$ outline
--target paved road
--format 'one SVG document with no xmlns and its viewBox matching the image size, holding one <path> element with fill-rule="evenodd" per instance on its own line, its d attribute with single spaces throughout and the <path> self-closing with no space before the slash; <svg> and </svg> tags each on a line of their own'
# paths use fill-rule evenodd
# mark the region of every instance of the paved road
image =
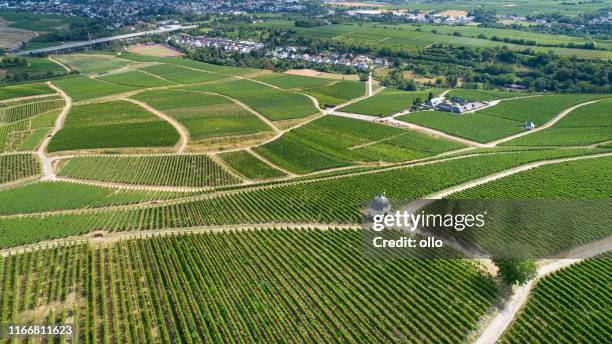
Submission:
<svg viewBox="0 0 612 344">
<path fill-rule="evenodd" d="M 53 52 L 68 49 L 69 49 L 100 43 L 124 39 L 148 35 L 152 35 L 184 29 L 188 29 L 198 27 L 195 25 L 188 26 L 174 26 L 170 27 L 127 34 L 113 36 L 78 42 L 68 43 L 56 46 L 37 49 L 28 50 L 16 52 L 15 55 L 24 55 Z"/>
</svg>

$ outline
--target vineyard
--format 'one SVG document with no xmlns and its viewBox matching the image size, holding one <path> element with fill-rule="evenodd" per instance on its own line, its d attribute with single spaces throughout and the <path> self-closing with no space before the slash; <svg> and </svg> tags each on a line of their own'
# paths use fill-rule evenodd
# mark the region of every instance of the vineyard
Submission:
<svg viewBox="0 0 612 344">
<path fill-rule="evenodd" d="M 54 90 L 45 84 L 27 84 L 11 86 L 0 87 L 0 101 L 13 98 L 34 96 L 54 93 Z"/>
<path fill-rule="evenodd" d="M 524 251 L 539 256 L 545 256 L 608 237 L 612 234 L 612 222 L 600 214 L 609 213 L 612 206 L 608 198 L 612 191 L 612 185 L 608 182 L 612 177 L 612 158 L 604 157 L 544 166 L 516 174 L 454 194 L 449 198 L 455 200 L 487 200 L 489 216 L 486 227 L 478 231 L 468 231 L 454 234 L 459 238 L 477 243 L 489 252 L 506 249 L 512 245 L 522 245 Z M 484 204 L 479 202 L 465 204 L 461 210 L 467 213 Z M 505 200 L 524 200 L 519 202 Z"/>
<path fill-rule="evenodd" d="M 220 154 L 220 158 L 235 171 L 240 174 L 249 179 L 256 180 L 261 180 L 282 177 L 286 176 L 285 173 L 277 169 L 262 161 L 248 152 L 246 151 L 234 151 Z"/>
<path fill-rule="evenodd" d="M 275 73 L 270 73 L 259 76 L 252 78 L 255 80 L 261 81 L 285 89 L 302 89 L 323 86 L 333 82 L 333 80 L 321 78 L 309 77 L 294 75 Z"/>
<path fill-rule="evenodd" d="M 505 143 L 506 145 L 529 146 L 562 146 L 585 145 L 612 140 L 612 124 L 610 121 L 612 114 L 612 99 L 607 99 L 596 103 L 583 106 L 574 110 L 568 114 L 552 127 L 533 134 L 518 138 Z"/>
<path fill-rule="evenodd" d="M 164 155 L 120 156 L 106 155 L 108 156 L 83 156 L 72 158 L 61 168 L 59 175 L 72 178 L 118 183 L 146 185 L 197 187 L 213 187 L 239 183 L 239 180 L 206 155 Z"/>
<path fill-rule="evenodd" d="M 551 274 L 538 282 L 531 294 L 528 302 L 523 308 L 517 319 L 501 338 L 500 343 L 563 343 L 567 342 L 600 343 L 608 343 L 610 338 L 610 293 L 612 261 L 610 254 L 603 255 L 578 263 Z"/>
<path fill-rule="evenodd" d="M 117 84 L 122 85 L 140 87 L 159 87 L 171 85 L 176 84 L 150 75 L 138 70 L 135 70 L 122 73 L 114 74 L 98 78 L 98 79 Z"/>
<path fill-rule="evenodd" d="M 148 205 L 126 209 L 90 211 L 73 214 L 51 214 L 43 216 L 32 216 L 0 218 L 0 247 L 29 243 L 51 238 L 84 233 L 100 229 L 115 231 L 131 231 L 236 224 L 283 223 L 335 223 L 355 224 L 361 220 L 361 210 L 365 203 L 384 189 L 390 200 L 400 200 L 392 206 L 399 207 L 411 200 L 418 199 L 437 191 L 502 170 L 533 161 L 578 155 L 589 154 L 587 150 L 517 152 L 464 158 L 431 164 L 380 171 L 376 171 L 354 176 L 340 176 L 332 179 L 273 185 L 257 189 L 207 194 L 192 200 L 174 201 L 170 204 Z M 131 175 L 142 175 L 137 168 Z"/>
<path fill-rule="evenodd" d="M 0 201 L 3 205 L 0 215 L 11 215 L 23 213 L 38 213 L 57 210 L 95 208 L 163 200 L 178 198 L 191 195 L 191 193 L 166 191 L 156 191 L 132 189 L 121 189 L 58 181 L 39 181 L 8 189 L 0 190 Z"/>
<path fill-rule="evenodd" d="M 83 74 L 101 74 L 129 66 L 132 62 L 109 55 L 93 54 L 69 54 L 67 55 L 57 55 L 58 60 Z"/>
<path fill-rule="evenodd" d="M 139 89 L 136 87 L 111 83 L 96 79 L 87 77 L 77 77 L 73 78 L 60 79 L 53 82 L 63 90 L 75 101 L 80 101 L 122 93 Z"/>
<path fill-rule="evenodd" d="M 184 343 L 212 341 L 237 342 L 373 342 L 412 341 L 454 343 L 463 341 L 494 300 L 497 289 L 493 281 L 477 264 L 460 260 L 434 260 L 394 259 L 372 264 L 360 255 L 361 236 L 358 231 L 333 229 L 323 231 L 306 229 L 288 230 L 260 229 L 191 235 L 177 235 L 121 241 L 107 246 L 93 247 L 78 243 L 9 256 L 0 260 L 3 320 L 30 322 L 45 319 L 73 319 L 77 342 L 164 343 Z"/>
<path fill-rule="evenodd" d="M 54 122 L 61 110 L 54 110 L 41 114 L 37 115 L 18 121 L 6 124 L 0 124 L 0 152 L 8 152 L 34 150 L 53 125 Z"/>
<path fill-rule="evenodd" d="M 273 121 L 300 118 L 317 113 L 318 109 L 313 105 L 312 101 L 305 96 L 300 94 L 280 90 L 248 80 L 234 80 L 232 81 L 220 82 L 199 86 L 190 86 L 185 89 L 189 90 L 220 93 L 241 101 L 268 118 Z"/>
<path fill-rule="evenodd" d="M 66 120 L 63 127 L 52 139 L 48 148 L 49 152 L 68 150 L 135 147 L 154 147 L 173 146 L 179 139 L 179 134 L 171 125 L 139 106 L 126 101 L 112 101 L 102 103 L 74 106 Z"/>
<path fill-rule="evenodd" d="M 328 168 L 342 166 L 361 161 L 384 161 L 397 162 L 419 158 L 461 147 L 460 145 L 424 134 L 369 122 L 335 116 L 326 116 L 284 134 L 281 138 L 261 146 L 257 147 L 256 151 L 280 166 L 296 173 L 306 173 Z"/>
<path fill-rule="evenodd" d="M 227 76 L 208 72 L 200 71 L 189 68 L 187 68 L 172 64 L 160 64 L 141 68 L 142 70 L 158 76 L 164 79 L 183 84 L 189 84 L 206 82 L 226 78 Z"/>
<path fill-rule="evenodd" d="M 462 89 L 452 89 L 447 95 L 448 98 L 457 97 L 470 101 L 468 102 L 487 101 L 517 97 L 527 96 L 533 94 L 525 94 L 513 92 L 490 90 L 484 90 Z"/>
<path fill-rule="evenodd" d="M 435 97 L 445 90 L 439 89 L 433 89 L 422 91 L 403 91 L 401 90 L 388 88 L 373 96 L 341 108 L 339 111 L 377 116 L 381 116 L 382 117 L 392 115 L 412 106 L 414 101 L 418 98 L 422 101 L 427 101 L 429 92 L 432 92 Z"/>
<path fill-rule="evenodd" d="M 247 135 L 261 132 L 270 131 L 269 127 L 253 114 L 225 97 L 179 90 L 153 90 L 131 97 L 146 103 L 172 117 L 188 129 L 191 141 L 198 141 L 216 137 Z"/>
<path fill-rule="evenodd" d="M 305 93 L 315 97 L 319 102 L 320 104 L 327 105 L 338 105 L 348 101 L 349 100 L 363 96 L 365 92 L 365 84 L 357 81 L 339 81 L 329 85 L 310 88 L 303 91 Z"/>
<path fill-rule="evenodd" d="M 40 165 L 38 159 L 33 154 L 27 153 L 21 153 L 19 154 L 0 154 L 0 184 L 11 182 L 21 179 L 34 176 L 40 173 Z M 4 202 L 2 202 L 2 203 L 4 207 Z"/>
<path fill-rule="evenodd" d="M 39 114 L 63 107 L 64 103 L 60 97 L 56 96 L 50 96 L 43 98 L 39 98 L 35 100 L 28 100 L 21 101 L 19 105 L 13 105 L 6 107 L 0 107 L 0 123 L 7 123 L 19 121 Z"/>
</svg>

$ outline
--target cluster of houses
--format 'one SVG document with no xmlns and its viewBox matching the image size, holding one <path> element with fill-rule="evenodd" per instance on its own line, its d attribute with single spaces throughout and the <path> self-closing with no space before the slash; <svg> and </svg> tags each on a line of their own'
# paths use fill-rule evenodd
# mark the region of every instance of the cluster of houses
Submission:
<svg viewBox="0 0 612 344">
<path fill-rule="evenodd" d="M 484 107 L 491 104 L 487 101 L 470 102 L 464 99 L 457 97 L 453 97 L 449 99 L 442 97 L 434 97 L 427 102 L 427 106 L 433 109 L 440 111 L 444 111 L 456 113 L 460 114 L 465 112 L 474 111 Z"/>
<path fill-rule="evenodd" d="M 256 42 L 240 40 L 240 41 L 223 38 L 217 38 L 201 36 L 196 36 L 196 37 L 186 34 L 180 34 L 174 38 L 175 42 L 181 44 L 196 48 L 217 48 L 226 51 L 245 53 L 249 53 L 252 51 L 260 50 L 264 48 L 264 44 Z"/>
<path fill-rule="evenodd" d="M 418 12 L 410 12 L 406 10 L 365 9 L 357 9 L 353 10 L 346 11 L 348 15 L 357 17 L 361 16 L 364 17 L 377 17 L 385 15 L 393 15 L 394 17 L 401 18 L 408 21 L 423 23 L 431 23 L 451 25 L 458 24 L 466 24 L 474 21 L 474 17 L 465 14 L 457 15 L 447 15 L 444 13 Z"/>
<path fill-rule="evenodd" d="M 304 48 L 291 47 L 278 47 L 268 54 L 274 59 L 299 60 L 312 63 L 336 65 L 352 67 L 365 70 L 370 68 L 388 66 L 388 62 L 386 58 L 378 57 L 372 57 L 364 55 L 354 55 L 350 53 L 330 52 L 325 52 L 317 54 L 311 54 L 304 52 Z"/>
</svg>

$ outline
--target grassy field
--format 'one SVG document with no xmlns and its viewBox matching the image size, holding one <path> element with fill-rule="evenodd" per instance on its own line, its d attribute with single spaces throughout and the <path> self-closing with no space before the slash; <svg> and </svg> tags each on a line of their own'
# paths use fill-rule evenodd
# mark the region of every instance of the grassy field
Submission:
<svg viewBox="0 0 612 344">
<path fill-rule="evenodd" d="M 0 155 L 0 184 L 11 182 L 36 175 L 40 173 L 40 164 L 35 155 L 28 153 L 18 154 Z M 3 202 L 3 207 L 12 202 Z"/>
<path fill-rule="evenodd" d="M 285 89 L 300 89 L 309 88 L 326 85 L 334 81 L 327 79 L 301 76 L 277 73 L 268 73 L 270 74 L 265 74 L 255 77 L 254 80 L 261 81 Z"/>
<path fill-rule="evenodd" d="M 303 91 L 305 93 L 317 98 L 317 99 L 321 105 L 338 105 L 346 102 L 349 100 L 365 95 L 365 87 L 364 83 L 355 81 L 339 81 L 339 82 L 324 86 L 310 88 Z"/>
<path fill-rule="evenodd" d="M 486 101 L 509 98 L 525 96 L 525 93 L 511 92 L 495 90 L 484 90 L 462 89 L 452 89 L 446 96 L 446 98 L 457 97 L 467 100 L 471 102 L 482 101 Z"/>
<path fill-rule="evenodd" d="M 55 76 L 59 76 L 67 74 L 67 72 L 63 67 L 47 58 L 39 57 L 24 57 L 27 61 L 27 65 L 19 66 L 3 67 L 2 69 L 6 71 L 6 77 L 15 80 L 15 76 L 18 81 L 22 74 L 23 73 L 27 73 L 32 79 L 46 79 Z M 2 30 L 1 25 L 0 30 Z"/>
<path fill-rule="evenodd" d="M 219 157 L 229 166 L 235 171 L 246 178 L 253 180 L 262 180 L 287 176 L 285 173 L 277 169 L 262 161 L 247 151 L 235 151 L 220 154 Z"/>
<path fill-rule="evenodd" d="M 259 229 L 250 231 L 229 230 L 223 233 L 182 235 L 126 240 L 105 246 L 69 245 L 0 258 L 0 267 L 5 272 L 0 280 L 6 291 L 1 301 L 6 319 L 35 321 L 71 319 L 77 329 L 74 335 L 76 341 L 135 343 L 140 340 L 149 343 L 185 342 L 189 339 L 194 341 L 279 342 L 357 342 L 386 343 L 394 341 L 462 342 L 495 299 L 497 285 L 480 265 L 460 260 L 389 259 L 373 265 L 360 254 L 361 233 L 353 230 L 313 230 L 305 228 L 298 230 Z M 215 300 L 215 302 L 194 302 L 194 300 Z M 52 273 L 54 266 L 62 273 Z M 33 313 L 36 308 L 48 310 Z"/>
<path fill-rule="evenodd" d="M 612 118 L 612 99 L 608 99 L 578 108 L 567 115 L 553 126 L 544 130 L 509 141 L 504 145 L 531 146 L 562 146 L 585 145 L 593 144 L 612 140 L 612 123 L 609 118 Z"/>
<path fill-rule="evenodd" d="M 63 127 L 53 138 L 47 149 L 52 152 L 67 150 L 137 147 L 157 147 L 172 146 L 179 140 L 179 135 L 171 125 L 139 106 L 126 101 L 113 101 L 109 102 L 74 106 L 68 116 Z"/>
<path fill-rule="evenodd" d="M 141 68 L 142 70 L 159 76 L 165 79 L 178 83 L 187 84 L 191 84 L 218 80 L 229 77 L 225 75 L 202 71 L 192 69 L 173 64 L 160 64 Z"/>
<path fill-rule="evenodd" d="M 110 55 L 92 54 L 66 54 L 62 55 L 58 55 L 54 58 L 67 65 L 72 69 L 76 70 L 83 74 L 102 74 L 128 66 L 132 64 L 131 62 Z"/>
<path fill-rule="evenodd" d="M 200 91 L 220 93 L 239 100 L 268 118 L 272 121 L 301 118 L 319 112 L 310 99 L 303 95 L 295 93 L 280 90 L 270 87 L 248 80 L 233 80 L 235 81 L 220 82 L 207 85 L 186 87 L 186 89 Z"/>
<path fill-rule="evenodd" d="M 394 114 L 412 106 L 413 102 L 416 98 L 420 98 L 423 102 L 427 100 L 429 92 L 431 92 L 435 95 L 442 93 L 443 89 L 434 89 L 411 92 L 388 88 L 373 96 L 349 105 L 341 108 L 338 110 L 343 112 L 356 113 L 383 117 Z"/>
<path fill-rule="evenodd" d="M 23 97 L 54 93 L 55 91 L 49 87 L 45 84 L 39 83 L 35 83 L 33 84 L 25 84 L 12 86 L 8 86 L 0 87 L 0 100 L 6 100 L 12 98 L 19 97 Z"/>
<path fill-rule="evenodd" d="M 148 74 L 138 70 L 137 70 L 100 77 L 99 79 L 117 84 L 129 86 L 140 87 L 159 87 L 171 85 L 175 84 L 175 83 L 164 80 Z"/>
<path fill-rule="evenodd" d="M 220 96 L 177 90 L 158 90 L 143 93 L 133 97 L 146 103 L 174 118 L 185 126 L 189 131 L 191 141 L 198 141 L 216 137 L 245 135 L 272 130 L 256 116 L 228 99 Z"/>
<path fill-rule="evenodd" d="M 134 157 L 126 156 L 77 157 L 70 159 L 60 171 L 60 175 L 72 178 L 129 184 L 178 186 L 193 187 L 212 187 L 238 183 L 241 181 L 229 173 L 221 166 L 205 155 L 160 155 L 156 156 L 138 156 Z"/>
<path fill-rule="evenodd" d="M 98 80 L 86 77 L 79 77 L 77 78 L 70 78 L 57 80 L 53 82 L 63 90 L 75 101 L 80 101 L 122 93 L 138 89 L 137 87 L 117 84 Z"/>
<path fill-rule="evenodd" d="M 581 262 L 553 273 L 540 280 L 532 291 L 527 304 L 523 306 L 517 318 L 501 338 L 500 343 L 535 342 L 557 343 L 566 341 L 573 342 L 606 343 L 609 338 L 609 307 L 610 302 L 609 287 L 612 282 L 610 272 L 612 268 L 612 260 L 610 254 L 604 254 Z"/>
</svg>

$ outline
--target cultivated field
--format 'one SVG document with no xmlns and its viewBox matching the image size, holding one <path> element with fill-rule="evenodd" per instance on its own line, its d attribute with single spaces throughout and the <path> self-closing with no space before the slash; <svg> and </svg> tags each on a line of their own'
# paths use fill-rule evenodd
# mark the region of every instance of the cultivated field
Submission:
<svg viewBox="0 0 612 344">
<path fill-rule="evenodd" d="M 384 90 L 376 95 L 341 108 L 338 110 L 344 112 L 355 113 L 378 116 L 382 117 L 392 115 L 412 106 L 414 100 L 418 98 L 422 101 L 426 101 L 430 91 L 436 96 L 444 91 L 440 89 L 433 89 L 422 91 L 414 91 L 412 92 L 389 88 Z"/>
<path fill-rule="evenodd" d="M 71 69 L 76 70 L 83 74 L 103 74 L 115 70 L 130 66 L 132 62 L 109 55 L 85 54 L 69 54 L 67 55 L 58 55 L 54 58 L 71 68 Z"/>
<path fill-rule="evenodd" d="M 247 151 L 235 151 L 220 154 L 220 158 L 235 171 L 246 178 L 254 180 L 262 180 L 283 177 L 287 175 L 280 170 L 275 168 L 259 159 Z"/>
<path fill-rule="evenodd" d="M 270 131 L 269 127 L 256 116 L 230 100 L 221 96 L 181 90 L 159 90 L 146 92 L 133 97 L 146 103 L 174 118 L 186 127 L 189 131 L 190 140 L 194 142 L 217 137 L 247 135 L 261 132 Z"/>
<path fill-rule="evenodd" d="M 126 101 L 111 101 L 102 103 L 74 106 L 63 127 L 52 139 L 48 148 L 49 152 L 72 150 L 112 148 L 141 147 L 171 147 L 177 143 L 179 135 L 171 125 L 139 106 Z"/>
<path fill-rule="evenodd" d="M 189 84 L 207 82 L 222 79 L 228 77 L 225 75 L 202 71 L 195 69 L 188 68 L 173 64 L 159 64 L 141 68 L 142 70 L 153 74 L 176 83 Z"/>
<path fill-rule="evenodd" d="M 20 179 L 34 176 L 40 173 L 40 164 L 33 154 L 25 153 L 20 153 L 18 154 L 0 155 L 0 184 L 5 183 L 12 182 Z M 3 207 L 10 202 L 3 203 Z"/>
<path fill-rule="evenodd" d="M 159 87 L 171 85 L 175 84 L 175 83 L 161 79 L 138 70 L 137 70 L 101 77 L 98 79 L 117 84 L 129 86 L 142 87 Z"/>
<path fill-rule="evenodd" d="M 80 101 L 122 93 L 137 89 L 137 87 L 117 84 L 86 77 L 73 78 L 61 79 L 53 82 L 63 90 L 75 101 Z"/>
<path fill-rule="evenodd" d="M 205 155 L 158 155 L 154 156 L 87 156 L 71 158 L 61 169 L 60 175 L 72 178 L 127 184 L 196 187 L 212 187 L 238 183 L 240 180 L 228 172 L 221 166 Z"/>
<path fill-rule="evenodd" d="M 497 289 L 492 279 L 477 265 L 459 260 L 389 260 L 373 265 L 360 256 L 360 233 L 353 230 L 282 230 L 263 229 L 128 240 L 97 248 L 81 244 L 57 247 L 0 259 L 2 294 L 3 320 L 20 321 L 51 319 L 71 319 L 76 328 L 75 339 L 86 342 L 164 343 L 210 340 L 236 342 L 315 342 L 353 341 L 386 342 L 411 338 L 435 342 L 458 342 L 463 340 L 494 300 Z M 50 266 L 57 267 L 58 273 L 51 273 Z"/>
<path fill-rule="evenodd" d="M 11 86 L 0 87 L 0 100 L 6 100 L 12 98 L 33 96 L 37 95 L 54 93 L 54 91 L 45 84 L 41 83 L 35 83 L 33 84 L 26 84 Z"/>
</svg>

